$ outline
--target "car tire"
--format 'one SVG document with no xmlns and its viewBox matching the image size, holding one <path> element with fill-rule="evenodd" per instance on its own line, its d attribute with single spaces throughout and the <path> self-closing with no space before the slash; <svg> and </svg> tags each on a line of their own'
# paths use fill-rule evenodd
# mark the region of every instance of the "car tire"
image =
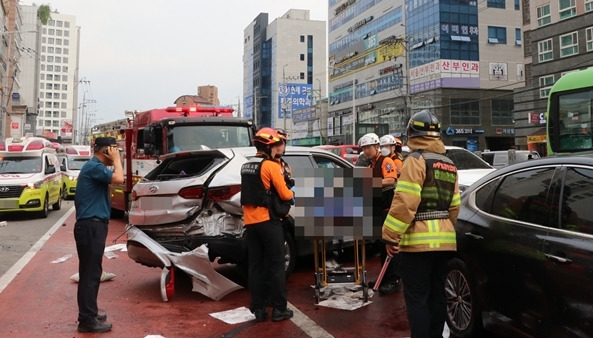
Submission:
<svg viewBox="0 0 593 338">
<path fill-rule="evenodd" d="M 49 197 L 46 193 L 45 198 L 43 204 L 43 208 L 41 212 L 40 210 L 40 217 L 43 218 L 47 218 L 49 213 Z"/>
<path fill-rule="evenodd" d="M 445 284 L 445 288 L 447 299 L 447 324 L 453 336 L 460 338 L 480 336 L 482 329 L 482 324 L 481 311 L 478 304 L 476 289 L 466 264 L 460 258 L 453 258 L 448 263 Z"/>
<path fill-rule="evenodd" d="M 124 218 L 125 214 L 125 211 L 117 209 L 111 208 L 111 212 L 110 217 L 112 219 L 119 219 Z"/>
<path fill-rule="evenodd" d="M 62 192 L 60 191 L 58 195 L 58 201 L 57 199 L 56 203 L 52 204 L 52 210 L 54 210 L 56 211 L 61 209 L 62 199 Z"/>
<path fill-rule="evenodd" d="M 285 277 L 288 278 L 293 271 L 295 267 L 296 261 L 296 249 L 295 242 L 292 236 L 289 232 L 285 232 L 284 248 L 285 250 L 284 258 L 285 262 Z"/>
<path fill-rule="evenodd" d="M 61 191 L 62 196 L 62 200 L 67 200 L 68 198 L 68 194 L 66 185 L 64 184 L 62 188 L 62 193 Z"/>
</svg>

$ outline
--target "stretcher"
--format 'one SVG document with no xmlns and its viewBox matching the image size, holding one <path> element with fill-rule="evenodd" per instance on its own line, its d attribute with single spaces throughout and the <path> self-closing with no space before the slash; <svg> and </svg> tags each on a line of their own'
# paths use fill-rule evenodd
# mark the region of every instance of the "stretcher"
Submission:
<svg viewBox="0 0 593 338">
<path fill-rule="evenodd" d="M 314 240 L 315 280 L 315 304 L 319 303 L 322 288 L 327 286 L 331 283 L 351 284 L 362 287 L 363 295 L 363 302 L 368 302 L 369 295 L 368 290 L 368 284 L 366 278 L 366 271 L 365 264 L 366 256 L 365 239 L 354 240 L 354 267 L 345 267 L 341 266 L 331 269 L 327 266 L 327 245 L 326 240 L 322 237 L 316 237 Z"/>
</svg>

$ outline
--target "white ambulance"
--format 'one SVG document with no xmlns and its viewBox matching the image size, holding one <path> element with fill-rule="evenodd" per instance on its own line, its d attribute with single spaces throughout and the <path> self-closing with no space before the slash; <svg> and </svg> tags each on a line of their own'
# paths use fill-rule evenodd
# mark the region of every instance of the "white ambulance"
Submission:
<svg viewBox="0 0 593 338">
<path fill-rule="evenodd" d="M 62 173 L 62 199 L 74 198 L 76 191 L 77 179 L 81 169 L 84 164 L 89 161 L 92 157 L 90 146 L 80 145 L 61 145 L 57 151 L 57 155 L 60 162 L 60 169 Z"/>
<path fill-rule="evenodd" d="M 61 206 L 61 187 L 62 177 L 55 147 L 50 141 L 39 137 L 24 137 L 22 138 L 8 138 L 4 141 L 0 141 L 0 213 L 9 212 L 34 212 L 45 219 L 48 215 L 50 204 L 53 210 L 59 210 Z"/>
</svg>

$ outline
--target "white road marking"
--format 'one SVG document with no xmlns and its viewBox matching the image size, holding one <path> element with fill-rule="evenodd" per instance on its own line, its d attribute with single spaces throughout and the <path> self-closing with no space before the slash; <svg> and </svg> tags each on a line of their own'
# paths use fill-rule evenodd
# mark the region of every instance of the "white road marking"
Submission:
<svg viewBox="0 0 593 338">
<path fill-rule="evenodd" d="M 335 337 L 321 327 L 290 303 L 288 303 L 288 307 L 294 312 L 294 316 L 290 320 L 308 335 L 313 338 L 331 338 Z"/>
</svg>

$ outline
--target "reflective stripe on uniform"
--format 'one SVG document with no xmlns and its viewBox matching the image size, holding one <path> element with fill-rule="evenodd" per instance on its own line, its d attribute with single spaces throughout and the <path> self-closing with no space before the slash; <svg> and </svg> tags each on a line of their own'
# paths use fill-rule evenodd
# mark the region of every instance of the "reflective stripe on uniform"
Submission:
<svg viewBox="0 0 593 338">
<path fill-rule="evenodd" d="M 384 226 L 398 233 L 404 233 L 407 229 L 409 225 L 408 223 L 401 221 L 390 215 L 387 215 L 387 216 L 384 222 Z"/>
<path fill-rule="evenodd" d="M 413 182 L 398 180 L 396 187 L 396 192 L 400 192 L 414 195 L 418 196 L 422 196 L 421 195 L 422 188 L 421 185 Z"/>
<path fill-rule="evenodd" d="M 452 198 L 450 206 L 456 206 L 460 205 L 460 193 L 456 193 L 455 195 L 454 193 L 453 200 Z"/>
<path fill-rule="evenodd" d="M 427 227 L 429 232 L 417 233 L 405 233 L 400 241 L 400 245 L 404 246 L 419 245 L 429 245 L 430 248 L 439 248 L 443 244 L 456 244 L 456 232 L 440 232 L 440 224 L 439 220 L 427 220 Z"/>
</svg>

